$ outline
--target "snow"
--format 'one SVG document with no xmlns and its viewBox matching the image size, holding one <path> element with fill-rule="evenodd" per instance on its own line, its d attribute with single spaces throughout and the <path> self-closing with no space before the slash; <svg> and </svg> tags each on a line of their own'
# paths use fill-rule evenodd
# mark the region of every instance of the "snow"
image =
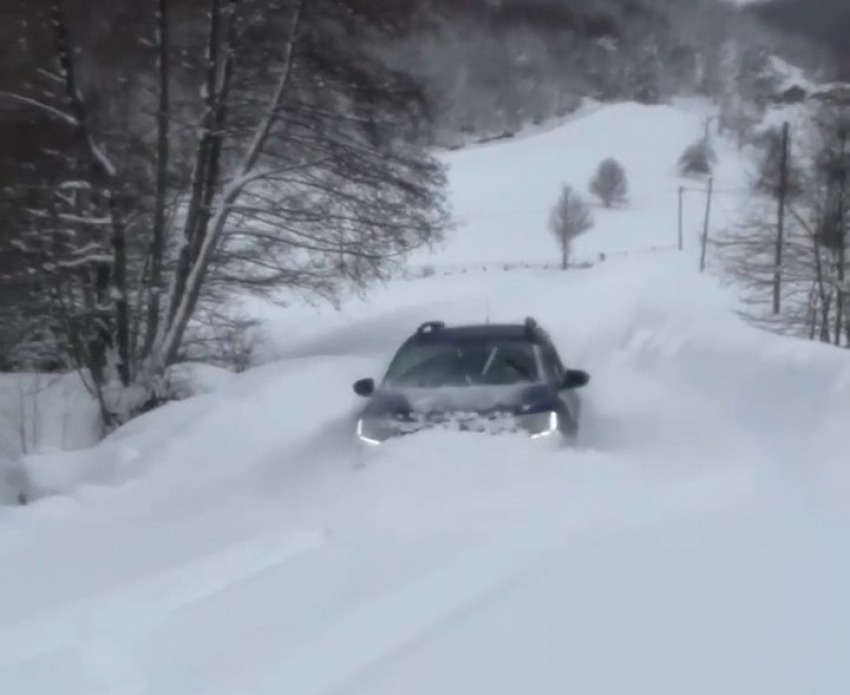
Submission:
<svg viewBox="0 0 850 695">
<path fill-rule="evenodd" d="M 18 374 L 0 374 L 0 506 L 15 502 L 22 487 L 26 487 L 27 474 L 21 463 L 22 457 L 41 453 L 87 450 L 97 442 L 99 435 L 97 408 L 77 375 L 22 373 Z M 71 471 L 69 485 L 74 486 L 78 479 L 76 471 Z"/>
<path fill-rule="evenodd" d="M 456 193 L 453 210 L 463 224 L 449 251 L 435 260 L 423 252 L 412 259 L 413 264 L 428 265 L 441 269 L 445 265 L 501 265 L 522 261 L 528 263 L 557 263 L 559 259 L 547 230 L 548 216 L 562 184 L 570 185 L 593 204 L 597 230 L 580 237 L 576 245 L 573 263 L 596 261 L 601 253 L 612 256 L 671 249 L 677 246 L 677 198 L 679 185 L 705 189 L 705 182 L 678 179 L 676 166 L 684 148 L 704 135 L 703 112 L 696 118 L 693 105 L 684 100 L 675 106 L 649 106 L 627 103 L 592 111 L 564 127 L 531 139 L 524 138 L 499 144 L 500 166 L 492 167 L 492 148 L 478 147 L 459 152 L 452 161 Z M 626 169 L 632 203 L 624 211 L 634 213 L 637 204 L 641 221 L 621 210 L 607 211 L 588 194 L 588 183 L 602 160 L 610 156 L 616 158 Z M 728 190 L 742 187 L 743 181 L 732 146 L 721 140 L 718 178 Z M 704 205 L 698 196 L 688 196 L 686 205 L 687 245 L 698 244 Z M 722 207 L 727 193 L 724 189 L 720 196 Z"/>
<path fill-rule="evenodd" d="M 454 201 L 465 222 L 439 253 L 413 259 L 433 275 L 398 280 L 336 310 L 253 305 L 265 322 L 265 364 L 237 376 L 193 365 L 185 375 L 197 394 L 136 419 L 94 448 L 25 458 L 34 504 L 0 509 L 0 691 L 18 695 L 181 694 L 544 693 L 764 694 L 841 693 L 849 686 L 850 619 L 846 450 L 846 424 L 850 409 L 850 360 L 843 350 L 763 333 L 740 320 L 735 290 L 718 282 L 713 254 L 706 273 L 697 272 L 704 199 L 698 191 L 686 195 L 684 252 L 675 251 L 678 187 L 705 185 L 676 177 L 675 164 L 683 148 L 702 134 L 707 106 L 692 101 L 657 107 L 617 104 L 519 140 L 450 152 Z M 427 432 L 357 456 L 352 448 L 355 378 L 381 375 L 395 346 L 423 321 L 520 320 L 531 314 L 551 333 L 567 364 L 589 370 L 580 446 L 566 453 L 519 436 Z M 595 210 L 597 226 L 576 244 L 585 267 L 564 272 L 545 268 L 559 257 L 544 222 L 562 181 L 584 189 L 596 164 L 611 154 L 623 162 L 630 176 L 631 202 L 625 209 Z M 744 155 L 722 140 L 710 232 L 727 226 L 743 202 Z"/>
</svg>

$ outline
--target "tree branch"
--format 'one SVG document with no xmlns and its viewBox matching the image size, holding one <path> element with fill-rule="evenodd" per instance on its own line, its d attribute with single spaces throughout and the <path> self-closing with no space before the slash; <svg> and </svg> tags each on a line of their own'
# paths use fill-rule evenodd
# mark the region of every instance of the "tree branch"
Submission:
<svg viewBox="0 0 850 695">
<path fill-rule="evenodd" d="M 4 91 L 0 91 L 0 97 L 5 97 L 36 108 L 49 114 L 61 120 L 72 127 L 76 128 L 80 127 L 79 121 L 71 115 L 64 112 L 41 101 L 15 93 Z"/>
</svg>

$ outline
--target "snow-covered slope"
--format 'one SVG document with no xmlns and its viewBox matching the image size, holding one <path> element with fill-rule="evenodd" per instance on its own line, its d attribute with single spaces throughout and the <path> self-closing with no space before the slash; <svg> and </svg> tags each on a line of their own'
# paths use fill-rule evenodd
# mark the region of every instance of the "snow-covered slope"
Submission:
<svg viewBox="0 0 850 695">
<path fill-rule="evenodd" d="M 850 413 L 850 365 L 843 351 L 757 332 L 736 318 L 734 293 L 697 269 L 703 197 L 689 191 L 684 252 L 664 249 L 676 240 L 676 195 L 681 184 L 673 170 L 681 149 L 702 132 L 704 112 L 694 103 L 668 107 L 608 106 L 549 133 L 451 154 L 456 209 L 466 222 L 438 255 L 413 259 L 435 271 L 427 277 L 397 281 L 335 311 L 256 309 L 268 318 L 269 364 L 220 383 L 213 391 L 140 418 L 92 451 L 31 460 L 34 489 L 43 492 L 67 488 L 67 470 L 83 471 L 85 484 L 66 494 L 0 513 L 0 694 L 127 694 L 536 693 L 765 694 L 842 693 L 850 686 L 846 655 L 850 649 L 850 563 L 843 550 L 849 526 L 844 426 Z M 524 438 L 432 433 L 388 445 L 362 469 L 349 453 L 354 379 L 379 373 L 398 341 L 423 320 L 516 319 L 532 313 L 549 329 L 567 361 L 591 371 L 581 449 L 567 453 L 534 447 Z M 612 154 L 629 170 L 632 201 L 627 209 L 597 212 L 597 227 L 578 243 L 577 254 L 598 264 L 579 270 L 504 270 L 506 264 L 557 262 L 557 251 L 544 226 L 561 181 L 583 188 L 595 164 Z M 742 170 L 736 151 L 722 146 L 713 225 L 722 226 L 739 204 Z"/>
<path fill-rule="evenodd" d="M 614 254 L 677 247 L 677 196 L 680 183 L 704 190 L 705 182 L 678 181 L 675 167 L 684 147 L 703 136 L 706 113 L 702 104 L 681 100 L 676 107 L 624 103 L 590 111 L 561 128 L 541 136 L 517 139 L 498 146 L 498 162 L 494 161 L 494 146 L 473 147 L 452 157 L 456 215 L 464 225 L 444 254 L 435 258 L 414 257 L 412 262 L 442 266 L 518 263 L 558 263 L 559 256 L 547 228 L 548 216 L 563 183 L 586 195 L 588 183 L 603 158 L 614 157 L 622 163 L 629 176 L 629 195 L 632 202 L 625 210 L 594 209 L 596 229 L 579 240 L 575 252 L 574 262 L 595 261 L 599 253 Z M 721 155 L 717 177 L 721 184 L 715 214 L 727 209 L 730 189 L 741 188 L 742 181 L 739 160 L 725 142 L 718 143 Z M 696 248 L 704 214 L 704 196 L 694 193 L 686 199 L 687 245 Z"/>
</svg>

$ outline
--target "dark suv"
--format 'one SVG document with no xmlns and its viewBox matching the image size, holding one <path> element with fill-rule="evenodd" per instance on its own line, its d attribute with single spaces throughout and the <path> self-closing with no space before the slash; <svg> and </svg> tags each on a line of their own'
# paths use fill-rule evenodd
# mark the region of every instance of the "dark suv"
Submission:
<svg viewBox="0 0 850 695">
<path fill-rule="evenodd" d="M 358 415 L 356 430 L 358 440 L 369 445 L 377 445 L 391 438 L 438 426 L 447 426 L 465 430 L 492 431 L 522 431 L 534 438 L 556 436 L 572 441 L 578 430 L 581 403 L 575 390 L 589 383 L 589 375 L 584 371 L 565 368 L 549 336 L 531 317 L 520 324 L 485 324 L 448 327 L 441 321 L 426 322 L 402 344 L 394 356 L 380 385 L 370 378 L 355 381 L 354 392 L 370 399 Z"/>
</svg>

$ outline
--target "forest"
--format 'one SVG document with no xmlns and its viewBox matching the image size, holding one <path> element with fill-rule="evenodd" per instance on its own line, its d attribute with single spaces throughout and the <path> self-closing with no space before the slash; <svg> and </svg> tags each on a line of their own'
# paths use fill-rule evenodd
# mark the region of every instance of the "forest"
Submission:
<svg viewBox="0 0 850 695">
<path fill-rule="evenodd" d="M 769 2 L 757 3 L 751 6 L 751 12 L 760 19 L 786 32 L 801 36 L 815 44 L 827 48 L 838 56 L 839 69 L 842 76 L 850 79 L 850 9 L 850 4 L 844 0 L 770 0 Z"/>
</svg>

